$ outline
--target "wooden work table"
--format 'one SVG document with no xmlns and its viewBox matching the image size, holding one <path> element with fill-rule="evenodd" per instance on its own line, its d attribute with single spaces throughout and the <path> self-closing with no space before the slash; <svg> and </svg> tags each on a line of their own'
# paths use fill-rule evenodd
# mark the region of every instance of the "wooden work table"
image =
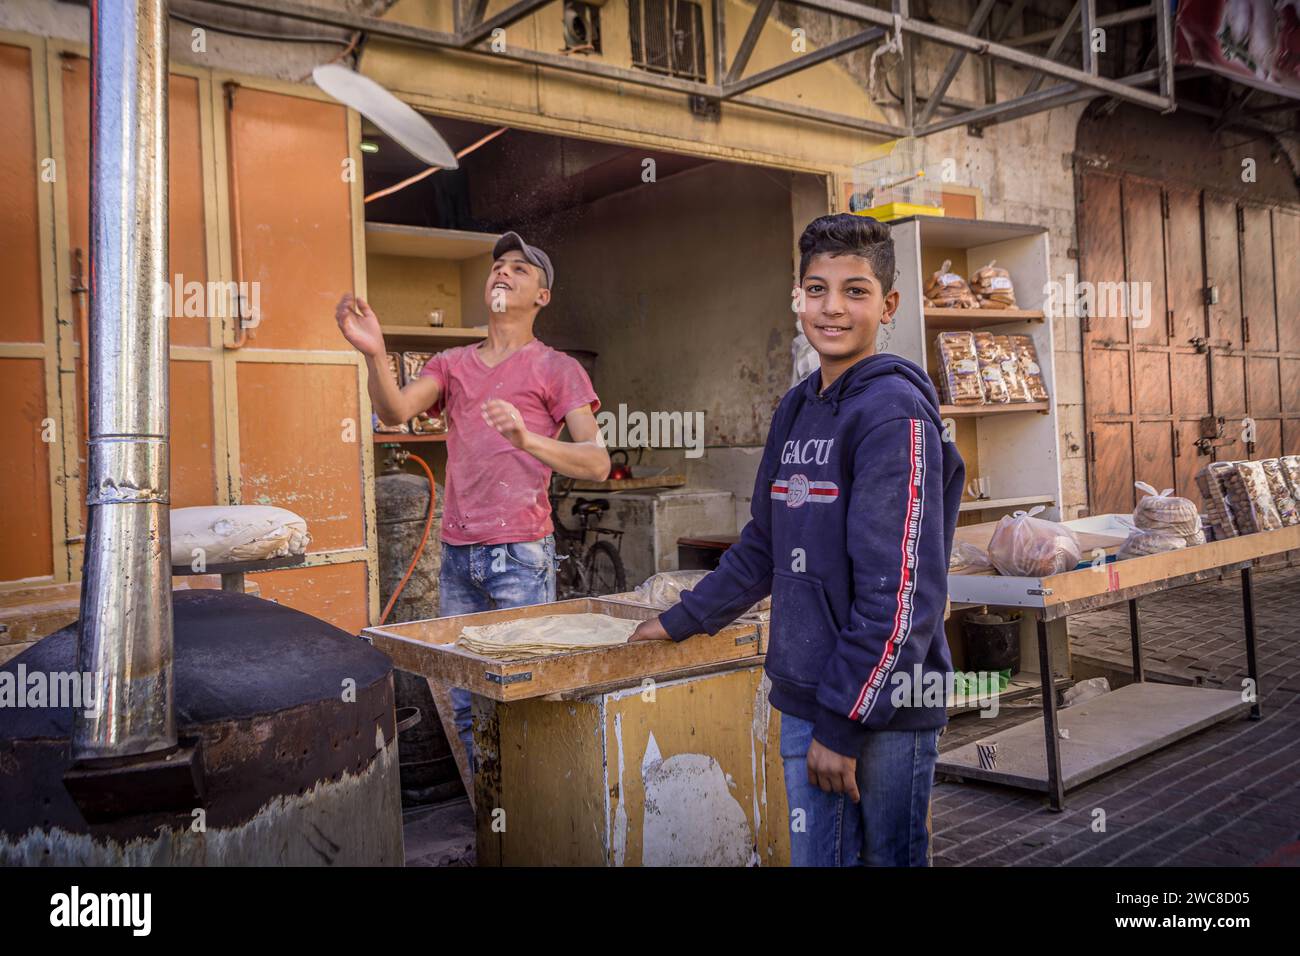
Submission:
<svg viewBox="0 0 1300 956">
<path fill-rule="evenodd" d="M 1261 717 L 1258 696 L 1249 691 L 1258 686 L 1252 570 L 1255 562 L 1300 549 L 1300 526 L 1242 536 L 1158 554 L 1105 563 L 1038 579 L 990 574 L 949 575 L 949 595 L 955 607 L 977 605 L 1016 608 L 1024 613 L 1023 623 L 1034 629 L 1041 686 L 1046 688 L 1060 674 L 1059 659 L 1068 615 L 1128 603 L 1134 683 L 1058 714 L 1055 693 L 1043 693 L 1043 717 L 989 737 L 998 743 L 996 768 L 982 769 L 973 743 L 941 755 L 937 770 L 947 774 L 1047 792 L 1052 809 L 1063 810 L 1066 791 L 1214 724 L 1248 713 L 1252 720 Z M 1241 574 L 1248 688 L 1223 690 L 1145 682 L 1138 600 L 1145 595 L 1199 583 L 1237 572 Z"/>
<path fill-rule="evenodd" d="M 788 861 L 785 799 L 779 747 L 779 714 L 769 707 L 762 668 L 767 630 L 761 621 L 744 619 L 711 636 L 700 634 L 685 642 L 642 642 L 505 661 L 476 654 L 457 644 L 462 627 L 556 614 L 594 612 L 640 621 L 660 613 L 655 608 L 620 601 L 589 598 L 370 628 L 362 633 L 402 669 L 473 691 L 476 764 L 472 784 L 480 865 L 779 865 Z"/>
</svg>

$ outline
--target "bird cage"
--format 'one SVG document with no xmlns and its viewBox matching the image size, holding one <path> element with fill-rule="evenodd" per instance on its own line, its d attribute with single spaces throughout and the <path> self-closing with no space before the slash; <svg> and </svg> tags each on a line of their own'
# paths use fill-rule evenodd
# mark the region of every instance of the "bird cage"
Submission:
<svg viewBox="0 0 1300 956">
<path fill-rule="evenodd" d="M 853 190 L 848 204 L 851 212 L 885 221 L 916 215 L 940 216 L 944 214 L 939 176 L 928 171 L 923 163 L 919 144 L 911 137 L 896 142 L 892 151 L 881 157 L 855 165 L 853 172 Z"/>
</svg>

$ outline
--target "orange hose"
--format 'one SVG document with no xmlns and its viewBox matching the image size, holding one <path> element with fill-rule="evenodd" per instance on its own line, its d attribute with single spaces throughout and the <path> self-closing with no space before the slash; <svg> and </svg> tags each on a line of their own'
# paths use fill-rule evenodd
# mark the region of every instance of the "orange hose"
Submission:
<svg viewBox="0 0 1300 956">
<path fill-rule="evenodd" d="M 430 498 L 424 531 L 413 558 L 401 581 L 390 598 L 382 614 L 379 624 L 384 624 L 413 572 L 421 557 L 429 536 L 435 512 L 435 501 L 436 487 L 433 474 L 427 464 L 421 457 L 409 454 L 407 460 L 415 460 L 428 476 L 430 491 Z"/>
<path fill-rule="evenodd" d="M 441 167 L 431 166 L 419 173 L 413 175 L 391 186 L 372 193 L 364 197 L 364 202 L 369 203 L 380 198 L 390 195 L 426 178 L 439 171 Z M 501 127 L 479 139 L 455 154 L 458 160 L 471 153 L 503 133 L 507 131 L 508 127 Z"/>
</svg>

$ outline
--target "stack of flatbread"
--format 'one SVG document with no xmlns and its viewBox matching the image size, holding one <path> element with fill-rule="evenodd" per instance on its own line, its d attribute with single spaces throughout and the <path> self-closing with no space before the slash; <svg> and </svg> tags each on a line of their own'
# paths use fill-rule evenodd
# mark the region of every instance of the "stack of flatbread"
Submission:
<svg viewBox="0 0 1300 956">
<path fill-rule="evenodd" d="M 514 659 L 625 644 L 639 622 L 595 613 L 574 613 L 525 618 L 493 624 L 463 627 L 458 643 L 474 653 L 498 659 Z"/>
</svg>

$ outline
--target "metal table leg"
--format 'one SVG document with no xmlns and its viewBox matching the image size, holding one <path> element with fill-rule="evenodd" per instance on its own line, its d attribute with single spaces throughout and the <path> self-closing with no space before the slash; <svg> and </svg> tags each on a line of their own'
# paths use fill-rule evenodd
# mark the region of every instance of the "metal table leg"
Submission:
<svg viewBox="0 0 1300 956">
<path fill-rule="evenodd" d="M 1040 614 L 1036 621 L 1043 700 L 1043 711 L 1050 807 L 1054 811 L 1064 811 L 1064 792 L 1061 773 L 1055 685 L 1047 623 Z"/>
<path fill-rule="evenodd" d="M 1250 712 L 1250 719 L 1257 720 L 1262 716 L 1260 700 L 1261 690 L 1259 686 L 1255 639 L 1256 621 L 1253 594 L 1253 582 L 1252 569 L 1248 567 L 1241 570 L 1242 595 L 1248 676 L 1254 689 L 1254 699 Z"/>
<path fill-rule="evenodd" d="M 1144 678 L 1144 670 L 1142 656 L 1141 638 L 1137 599 L 1129 599 L 1129 620 L 1132 645 L 1133 675 L 1134 682 L 1142 682 Z"/>
<path fill-rule="evenodd" d="M 229 592 L 242 593 L 246 593 L 244 572 L 240 571 L 235 572 L 224 572 L 220 575 L 221 581 L 221 590 Z"/>
</svg>

